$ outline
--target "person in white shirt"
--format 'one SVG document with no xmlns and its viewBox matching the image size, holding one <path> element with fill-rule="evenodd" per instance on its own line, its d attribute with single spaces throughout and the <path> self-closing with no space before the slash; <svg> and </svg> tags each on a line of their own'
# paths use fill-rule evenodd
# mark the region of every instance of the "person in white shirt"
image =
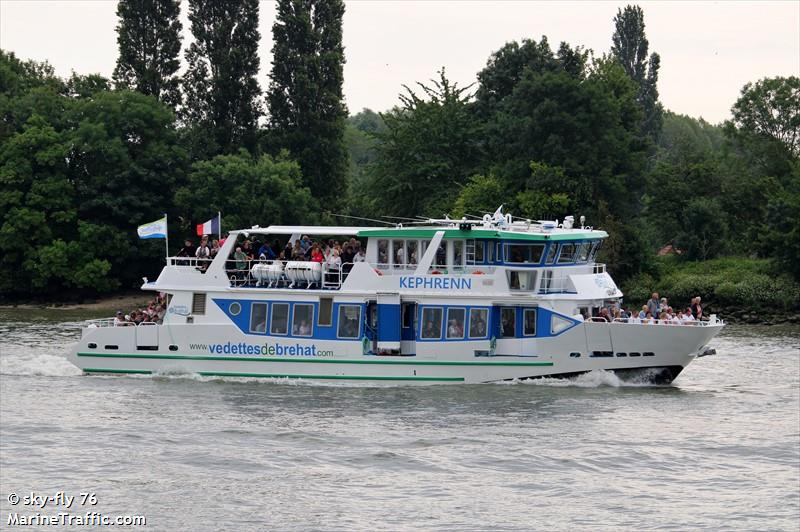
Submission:
<svg viewBox="0 0 800 532">
<path fill-rule="evenodd" d="M 364 250 L 359 247 L 353 259 L 354 264 L 355 263 L 360 262 L 365 262 L 366 260 L 365 254 Z"/>
</svg>

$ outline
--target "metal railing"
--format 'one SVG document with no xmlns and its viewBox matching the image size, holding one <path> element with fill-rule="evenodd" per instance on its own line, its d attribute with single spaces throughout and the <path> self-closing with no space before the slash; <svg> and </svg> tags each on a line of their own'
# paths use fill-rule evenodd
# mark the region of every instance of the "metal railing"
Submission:
<svg viewBox="0 0 800 532">
<path fill-rule="evenodd" d="M 106 318 L 86 320 L 82 323 L 84 328 L 122 327 L 127 327 L 150 326 L 159 325 L 159 322 L 147 321 L 138 323 L 125 321 L 118 324 L 115 322 L 115 318 Z"/>
<path fill-rule="evenodd" d="M 451 266 L 432 264 L 428 269 L 427 274 L 457 275 L 492 274 L 495 270 L 495 266 L 477 265 L 463 265 Z M 371 266 L 385 274 L 392 275 L 408 275 L 409 271 L 413 271 L 417 269 L 418 263 L 412 263 L 403 264 L 395 263 L 378 263 Z"/>
<path fill-rule="evenodd" d="M 298 279 L 292 280 L 285 271 L 286 264 L 290 262 L 312 262 L 310 261 L 258 260 L 227 260 L 224 265 L 232 287 L 284 288 L 306 288 L 339 289 L 355 263 L 345 263 L 337 268 L 325 262 L 320 263 L 321 268 L 319 279 Z M 281 262 L 282 268 L 272 271 L 261 271 L 254 274 L 253 267 L 257 265 L 271 266 Z"/>
<path fill-rule="evenodd" d="M 585 320 L 585 322 L 611 324 L 638 325 L 680 326 L 700 327 L 704 327 L 716 325 L 724 325 L 724 321 L 716 318 L 716 315 L 712 315 L 710 320 L 686 320 L 682 321 L 674 319 L 672 320 L 666 320 L 630 318 L 614 318 L 610 323 L 606 318 L 600 317 L 591 317 Z"/>
</svg>

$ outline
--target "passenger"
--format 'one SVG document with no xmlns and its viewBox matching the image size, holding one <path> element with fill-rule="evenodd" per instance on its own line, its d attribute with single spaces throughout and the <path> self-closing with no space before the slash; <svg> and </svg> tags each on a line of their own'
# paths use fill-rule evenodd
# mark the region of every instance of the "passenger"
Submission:
<svg viewBox="0 0 800 532">
<path fill-rule="evenodd" d="M 300 246 L 303 251 L 304 255 L 310 248 L 311 250 L 312 243 L 309 236 L 308 235 L 304 235 L 300 240 Z"/>
<path fill-rule="evenodd" d="M 313 262 L 322 263 L 324 259 L 323 255 L 319 247 L 319 243 L 312 243 L 310 260 Z"/>
<path fill-rule="evenodd" d="M 606 322 L 611 322 L 611 316 L 607 307 L 602 307 L 599 312 L 598 318 Z"/>
<path fill-rule="evenodd" d="M 395 264 L 398 265 L 405 265 L 406 258 L 405 257 L 405 251 L 403 246 L 399 246 L 395 253 Z"/>
<path fill-rule="evenodd" d="M 646 315 L 648 311 L 648 307 L 647 305 L 643 305 L 641 310 L 638 314 L 638 318 L 641 320 L 645 319 Z"/>
<path fill-rule="evenodd" d="M 227 239 L 229 235 L 229 233 L 227 232 L 225 233 L 224 233 L 223 237 L 219 239 L 219 246 L 222 247 Z"/>
<path fill-rule="evenodd" d="M 242 251 L 246 254 L 248 262 L 254 260 L 255 255 L 252 243 L 250 240 L 245 240 L 242 246 Z"/>
<path fill-rule="evenodd" d="M 288 240 L 283 250 L 284 259 L 288 261 L 289 259 L 290 261 L 293 254 L 293 247 L 291 242 L 289 241 Z"/>
<path fill-rule="evenodd" d="M 212 259 L 216 257 L 220 250 L 220 247 L 219 240 L 215 239 L 213 241 L 212 239 L 211 252 L 211 257 Z"/>
<path fill-rule="evenodd" d="M 126 325 L 126 321 L 122 311 L 118 310 L 115 317 L 113 322 L 114 326 L 122 326 Z"/>
<path fill-rule="evenodd" d="M 208 245 L 208 236 L 203 236 L 201 240 L 200 244 L 195 251 L 195 256 L 197 259 L 198 269 L 204 271 L 208 268 L 208 264 L 210 260 L 211 255 L 211 251 Z"/>
<path fill-rule="evenodd" d="M 475 318 L 470 320 L 470 337 L 482 337 L 486 335 L 486 324 L 482 317 L 482 313 L 478 312 Z"/>
<path fill-rule="evenodd" d="M 640 314 L 635 312 L 632 312 L 630 317 L 628 319 L 628 323 L 633 324 L 641 324 L 643 319 L 639 318 Z"/>
<path fill-rule="evenodd" d="M 688 307 L 684 313 L 684 321 L 687 322 L 691 322 L 695 321 L 695 318 L 693 314 L 692 309 L 691 307 Z"/>
<path fill-rule="evenodd" d="M 652 324 L 654 323 L 653 314 L 648 310 L 646 313 L 645 317 L 642 321 L 643 324 Z"/>
<path fill-rule="evenodd" d="M 669 307 L 667 298 L 666 297 L 662 297 L 659 302 L 659 313 L 665 311 L 667 311 Z"/>
<path fill-rule="evenodd" d="M 423 337 L 428 338 L 436 338 L 440 336 L 440 332 L 436 330 L 435 324 L 431 321 L 427 321 L 423 334 Z"/>
<path fill-rule="evenodd" d="M 355 254 L 353 258 L 353 263 L 364 262 L 366 261 L 366 258 L 365 253 L 360 244 L 361 243 L 357 243 L 357 246 Z"/>
<path fill-rule="evenodd" d="M 259 248 L 258 252 L 260 260 L 266 260 L 271 261 L 276 260 L 277 256 L 270 245 L 266 242 Z"/>
<path fill-rule="evenodd" d="M 650 300 L 646 303 L 647 311 L 651 313 L 651 317 L 657 315 L 659 311 L 659 295 L 656 291 L 652 295 Z"/>
<path fill-rule="evenodd" d="M 304 336 L 310 336 L 311 334 L 311 327 L 308 321 L 303 320 L 300 325 L 299 331 L 299 335 Z"/>
<path fill-rule="evenodd" d="M 245 254 L 241 246 L 237 246 L 234 256 L 235 261 L 236 269 L 240 271 L 247 271 L 247 267 L 248 259 L 247 255 Z"/>
<path fill-rule="evenodd" d="M 703 309 L 701 303 L 701 296 L 697 296 L 692 299 L 691 310 L 692 315 L 695 320 L 701 320 L 703 316 Z"/>
<path fill-rule="evenodd" d="M 292 260 L 297 261 L 301 261 L 305 260 L 305 255 L 303 249 L 301 245 L 301 241 L 298 239 L 295 243 L 293 248 L 291 252 Z"/>
<path fill-rule="evenodd" d="M 338 250 L 333 249 L 331 253 L 326 260 L 326 265 L 328 270 L 337 272 L 341 269 L 342 263 L 339 254 Z"/>
<path fill-rule="evenodd" d="M 611 321 L 618 322 L 622 322 L 623 320 L 622 313 L 620 309 L 616 307 L 613 311 L 613 320 Z"/>
</svg>

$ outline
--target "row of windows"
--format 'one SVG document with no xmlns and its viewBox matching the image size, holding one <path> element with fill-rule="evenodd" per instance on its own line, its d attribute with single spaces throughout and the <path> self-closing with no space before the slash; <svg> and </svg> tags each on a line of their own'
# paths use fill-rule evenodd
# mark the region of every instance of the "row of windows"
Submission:
<svg viewBox="0 0 800 532">
<path fill-rule="evenodd" d="M 593 242 L 550 244 L 545 262 L 546 265 L 559 264 L 584 263 L 594 261 L 602 241 Z M 545 244 L 511 243 L 505 243 L 505 263 L 516 264 L 541 264 L 545 249 Z"/>
<path fill-rule="evenodd" d="M 436 252 L 432 267 L 448 267 L 448 242 L 451 249 L 451 263 L 454 267 L 483 264 L 488 260 L 491 265 L 494 261 L 514 264 L 541 264 L 547 246 L 543 243 L 505 243 L 499 242 L 494 246 L 487 246 L 487 242 L 479 240 L 470 239 L 466 240 L 442 240 Z M 405 265 L 412 266 L 417 264 L 429 245 L 429 239 L 413 239 L 395 240 L 381 239 L 377 241 L 378 248 L 377 261 L 379 266 L 387 266 L 391 264 L 397 266 Z M 546 264 L 561 264 L 584 263 L 594 261 L 601 244 L 600 240 L 577 243 L 552 243 L 547 250 Z"/>
<path fill-rule="evenodd" d="M 447 311 L 446 327 L 444 334 L 447 339 L 463 339 L 467 333 L 469 339 L 479 339 L 486 338 L 488 333 L 488 308 L 470 308 L 468 313 L 469 317 L 468 328 L 465 328 L 467 309 L 454 307 L 449 307 Z M 423 307 L 420 337 L 425 340 L 434 340 L 442 338 L 442 322 L 444 311 L 442 307 Z"/>
<path fill-rule="evenodd" d="M 471 308 L 468 313 L 466 308 L 450 307 L 446 309 L 447 317 L 444 329 L 444 338 L 449 339 L 462 339 L 466 336 L 470 339 L 482 339 L 488 336 L 488 322 L 489 310 L 484 308 Z M 520 309 L 522 313 L 522 337 L 532 337 L 537 335 L 537 308 L 530 308 L 502 307 L 500 311 L 500 338 L 517 338 L 517 313 Z M 424 340 L 436 340 L 442 338 L 444 309 L 440 307 L 423 307 L 420 337 Z M 556 314 L 552 314 L 550 322 L 550 334 L 555 335 L 570 327 L 573 322 Z M 468 329 L 464 327 L 467 314 L 469 315 Z"/>
<path fill-rule="evenodd" d="M 291 335 L 298 337 L 309 337 L 313 336 L 314 318 L 314 305 L 305 303 L 254 303 L 251 306 L 249 331 L 253 333 L 266 334 L 268 323 L 270 335 L 287 335 L 289 331 L 291 313 Z M 354 339 L 358 338 L 361 315 L 361 306 L 354 304 L 342 304 L 338 306 L 337 338 Z M 330 318 L 326 318 L 321 311 L 320 320 L 320 325 L 330 324 Z M 234 302 L 231 307 L 239 304 Z"/>
</svg>

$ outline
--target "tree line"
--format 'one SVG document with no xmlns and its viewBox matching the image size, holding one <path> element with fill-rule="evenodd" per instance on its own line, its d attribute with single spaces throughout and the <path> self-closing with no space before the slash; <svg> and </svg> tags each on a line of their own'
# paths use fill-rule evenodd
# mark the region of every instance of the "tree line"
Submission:
<svg viewBox="0 0 800 532">
<path fill-rule="evenodd" d="M 22 60 L 0 49 L 0 293 L 4 298 L 71 297 L 135 286 L 143 275 L 157 275 L 163 247 L 136 238 L 135 226 L 169 213 L 174 245 L 197 224 L 220 212 L 228 229 L 275 223 L 331 223 L 330 211 L 365 217 L 481 214 L 503 204 L 517 216 L 539 219 L 585 214 L 593 225 L 610 231 L 605 257 L 623 279 L 645 271 L 656 249 L 669 243 L 691 260 L 738 254 L 775 257 L 798 274 L 800 202 L 798 159 L 800 84 L 797 77 L 764 79 L 744 87 L 728 122 L 718 126 L 663 110 L 657 91 L 660 57 L 648 49 L 642 9 L 631 5 L 617 12 L 609 53 L 598 56 L 582 47 L 561 43 L 555 50 L 545 37 L 507 43 L 491 55 L 471 87 L 450 82 L 443 67 L 434 80 L 405 87 L 395 107 L 380 114 L 367 110 L 350 117 L 343 100 L 342 2 L 338 0 L 279 0 L 272 32 L 273 60 L 264 95 L 259 83 L 257 0 L 187 0 L 192 43 L 182 51 L 187 68 L 180 74 L 182 35 L 178 0 L 124 0 L 118 3 L 118 61 L 111 80 L 98 75 L 55 76 L 49 64 Z"/>
</svg>

